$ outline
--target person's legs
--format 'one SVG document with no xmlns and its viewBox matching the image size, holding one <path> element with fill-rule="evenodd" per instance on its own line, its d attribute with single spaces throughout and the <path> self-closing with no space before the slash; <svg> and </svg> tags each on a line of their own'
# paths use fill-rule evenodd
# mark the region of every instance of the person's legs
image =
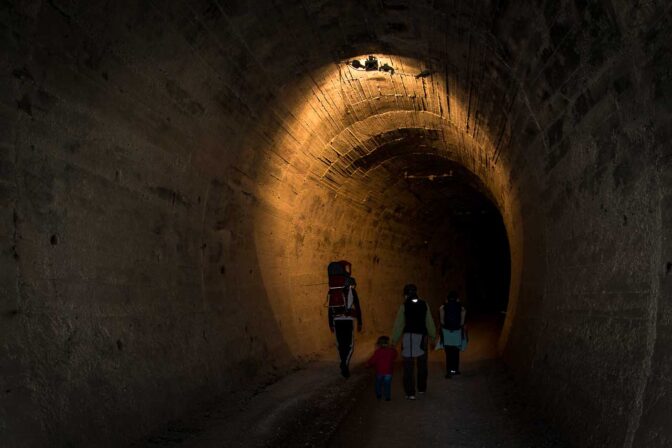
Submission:
<svg viewBox="0 0 672 448">
<path fill-rule="evenodd" d="M 335 320 L 334 322 L 338 351 L 339 351 L 341 372 L 345 377 L 349 376 L 349 371 L 348 367 L 350 359 L 351 358 L 354 346 L 354 325 L 352 320 Z"/>
<path fill-rule="evenodd" d="M 455 346 L 447 346 L 448 365 L 448 369 L 449 373 L 453 374 L 458 371 L 459 355 L 459 348 Z"/>
<path fill-rule="evenodd" d="M 428 366 L 428 337 L 424 335 L 421 343 L 421 347 L 424 352 L 425 353 L 417 358 L 418 376 L 417 381 L 419 393 L 425 393 L 427 388 Z"/>
<path fill-rule="evenodd" d="M 386 400 L 389 401 L 391 400 L 391 387 L 392 375 L 385 375 L 381 378 L 383 378 L 383 385 L 384 395 Z"/>
<path fill-rule="evenodd" d="M 425 354 L 417 358 L 418 370 L 418 390 L 422 393 L 426 392 L 427 387 L 428 369 L 428 355 L 425 349 Z"/>
<path fill-rule="evenodd" d="M 450 374 L 451 368 L 450 369 L 451 364 L 451 360 L 450 362 L 451 357 L 450 352 L 450 347 L 448 346 L 444 346 L 445 361 L 446 369 L 446 378 L 450 378 L 451 376 L 451 372 Z"/>
<path fill-rule="evenodd" d="M 403 363 L 404 367 L 403 374 L 403 381 L 405 393 L 406 396 L 414 396 L 415 394 L 414 364 L 415 360 L 411 357 L 404 357 Z"/>
<path fill-rule="evenodd" d="M 460 350 L 457 346 L 455 352 L 455 367 L 456 373 L 460 373 L 459 365 L 460 363 Z"/>
<path fill-rule="evenodd" d="M 376 397 L 377 399 L 381 399 L 383 391 L 385 376 L 383 375 L 376 375 L 375 386 L 375 391 Z"/>
</svg>

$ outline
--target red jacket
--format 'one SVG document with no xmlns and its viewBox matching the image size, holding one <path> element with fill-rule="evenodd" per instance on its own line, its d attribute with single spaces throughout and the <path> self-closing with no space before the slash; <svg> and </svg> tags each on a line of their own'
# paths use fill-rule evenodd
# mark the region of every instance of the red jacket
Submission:
<svg viewBox="0 0 672 448">
<path fill-rule="evenodd" d="M 370 359 L 365 364 L 369 367 L 375 367 L 376 375 L 391 375 L 393 372 L 393 364 L 398 352 L 394 348 L 386 347 L 378 347 Z"/>
</svg>

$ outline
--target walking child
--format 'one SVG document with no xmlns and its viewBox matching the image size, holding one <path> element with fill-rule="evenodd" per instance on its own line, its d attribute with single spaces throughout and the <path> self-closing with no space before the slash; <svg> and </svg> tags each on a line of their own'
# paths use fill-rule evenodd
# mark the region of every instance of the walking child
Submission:
<svg viewBox="0 0 672 448">
<path fill-rule="evenodd" d="M 391 384 L 393 369 L 393 364 L 398 352 L 390 346 L 390 340 L 388 336 L 380 336 L 377 341 L 377 348 L 373 355 L 366 363 L 367 367 L 375 367 L 375 391 L 378 401 L 384 396 L 386 401 L 391 401 Z"/>
</svg>

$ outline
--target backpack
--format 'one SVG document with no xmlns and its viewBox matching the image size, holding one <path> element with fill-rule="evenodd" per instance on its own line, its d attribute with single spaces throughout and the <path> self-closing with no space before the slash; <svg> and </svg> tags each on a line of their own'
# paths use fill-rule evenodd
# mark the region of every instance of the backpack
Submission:
<svg viewBox="0 0 672 448">
<path fill-rule="evenodd" d="M 351 276 L 351 263 L 344 260 L 329 263 L 328 268 L 329 288 L 327 296 L 327 304 L 329 308 L 333 308 L 334 314 L 343 314 L 349 311 L 353 305 L 353 295 L 351 287 L 353 283 Z"/>
<path fill-rule="evenodd" d="M 448 330 L 452 331 L 457 330 L 461 328 L 461 321 L 462 307 L 459 301 L 450 301 L 445 303 L 443 309 L 444 316 L 443 317 L 443 327 Z"/>
<path fill-rule="evenodd" d="M 415 301 L 411 299 L 406 300 L 404 304 L 404 313 L 405 321 L 404 332 L 420 334 L 427 334 L 426 322 L 427 304 L 423 301 L 415 297 Z"/>
</svg>

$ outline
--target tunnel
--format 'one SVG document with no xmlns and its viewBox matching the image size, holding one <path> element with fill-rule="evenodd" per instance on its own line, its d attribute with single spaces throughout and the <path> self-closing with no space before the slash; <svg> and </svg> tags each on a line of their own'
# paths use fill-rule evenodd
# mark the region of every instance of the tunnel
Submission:
<svg viewBox="0 0 672 448">
<path fill-rule="evenodd" d="M 334 358 L 334 337 L 327 326 L 327 263 L 343 259 L 352 262 L 364 323 L 355 350 L 362 357 L 379 334 L 389 334 L 407 283 L 415 283 L 434 314 L 450 290 L 457 290 L 473 321 L 484 318 L 493 325 L 493 356 L 535 411 L 570 447 L 670 447 L 672 300 L 672 9 L 666 1 L 574 0 L 507 1 L 399 0 L 121 0 L 3 1 L 0 144 L 0 267 L 0 445 L 10 447 L 150 446 L 166 425 L 222 403 L 238 405 L 273 384 L 309 375 L 318 359 Z M 466 375 L 450 383 L 433 378 L 429 391 L 469 384 Z M 333 370 L 345 402 L 359 394 Z M 298 427 L 307 428 L 319 413 L 307 411 Z M 275 398 L 276 413 L 289 402 Z M 473 386 L 488 401 L 488 388 Z"/>
</svg>

